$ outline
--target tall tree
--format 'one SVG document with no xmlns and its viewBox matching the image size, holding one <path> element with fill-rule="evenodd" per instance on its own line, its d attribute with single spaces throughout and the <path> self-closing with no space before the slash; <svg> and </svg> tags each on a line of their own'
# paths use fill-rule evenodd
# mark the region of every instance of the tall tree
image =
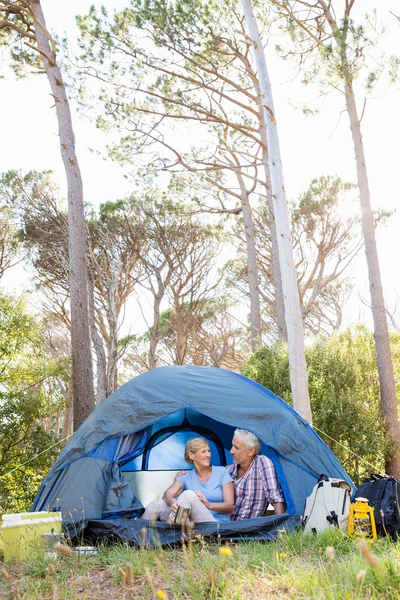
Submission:
<svg viewBox="0 0 400 600">
<path fill-rule="evenodd" d="M 289 205 L 290 217 L 302 316 L 306 333 L 313 335 L 330 336 L 334 330 L 340 327 L 342 320 L 342 309 L 351 288 L 351 283 L 345 275 L 346 269 L 361 249 L 363 245 L 359 219 L 350 211 L 347 217 L 341 214 L 341 208 L 346 204 L 350 205 L 353 199 L 355 185 L 343 182 L 339 177 L 321 177 L 312 180 L 306 192 L 301 195 L 296 203 Z M 264 234 L 268 217 L 262 205 L 255 213 L 257 252 L 257 256 L 260 278 L 259 285 L 265 308 L 263 315 L 266 331 L 270 330 L 275 317 L 274 312 L 274 288 L 271 273 L 271 242 Z M 243 248 L 239 245 L 236 259 L 229 262 L 227 266 L 230 287 L 234 289 L 239 288 L 244 294 L 242 267 Z"/>
<path fill-rule="evenodd" d="M 128 222 L 137 228 L 145 242 L 144 250 L 139 257 L 145 274 L 139 284 L 152 295 L 152 320 L 148 332 L 149 338 L 148 363 L 150 369 L 158 366 L 157 348 L 161 340 L 171 328 L 166 326 L 167 318 L 161 323 L 162 303 L 168 303 L 174 333 L 174 344 L 169 344 L 167 348 L 172 349 L 171 359 L 174 364 L 185 364 L 188 351 L 189 334 L 203 309 L 203 303 L 214 293 L 220 279 L 212 274 L 215 269 L 215 259 L 221 249 L 221 226 L 206 225 L 199 215 L 192 215 L 193 207 L 187 202 L 178 202 L 167 194 L 156 195 L 135 196 L 126 205 Z"/>
<path fill-rule="evenodd" d="M 47 28 L 40 0 L 16 0 L 12 2 L 0 0 L 0 11 L 2 16 L 0 30 L 8 30 L 10 39 L 2 38 L 2 44 L 9 44 L 14 33 L 17 39 L 22 38 L 26 47 L 39 55 L 50 85 L 55 104 L 59 128 L 60 149 L 66 175 L 68 188 L 69 275 L 71 314 L 71 331 L 74 413 L 74 426 L 76 430 L 94 408 L 93 372 L 89 326 L 88 280 L 83 192 L 82 180 L 75 148 L 75 140 L 69 103 L 61 71 L 57 62 L 57 53 L 55 43 Z M 22 51 L 20 57 L 29 61 L 33 57 Z M 33 61 L 37 66 L 37 61 L 34 57 Z"/>
<path fill-rule="evenodd" d="M 122 201 L 101 205 L 98 212 L 88 209 L 87 230 L 88 245 L 86 249 L 90 270 L 90 289 L 91 293 L 90 310 L 91 332 L 96 359 L 96 399 L 98 404 L 117 388 L 117 364 L 124 349 L 119 344 L 119 330 L 122 323 L 127 300 L 131 295 L 139 277 L 139 253 L 142 241 L 141 234 L 127 220 Z M 41 303 L 49 314 L 70 332 L 71 328 L 68 247 L 68 219 L 62 207 L 58 192 L 48 173 L 31 172 L 23 176 L 18 172 L 7 172 L 0 180 L 0 198 L 13 207 L 18 216 L 18 222 L 21 229 L 21 241 L 35 270 L 36 281 L 43 294 L 39 292 Z"/>
<path fill-rule="evenodd" d="M 80 72 L 99 79 L 101 108 L 96 122 L 101 126 L 117 128 L 123 137 L 111 150 L 111 156 L 120 161 L 130 161 L 140 153 L 153 151 L 152 165 L 158 169 L 191 173 L 192 188 L 202 188 L 202 193 L 196 192 L 201 208 L 216 213 L 241 213 L 246 236 L 247 270 L 250 295 L 250 318 L 253 348 L 260 344 L 260 305 L 252 213 L 252 205 L 261 193 L 271 199 L 268 166 L 264 158 L 268 152 L 264 114 L 260 100 L 260 89 L 238 3 L 225 0 L 220 5 L 182 0 L 175 3 L 153 0 L 149 2 L 139 2 L 112 17 L 93 8 L 87 16 L 79 18 L 83 54 Z M 206 140 L 204 144 L 185 149 L 181 138 L 173 132 L 182 123 L 189 125 Z M 274 252 L 274 264 L 277 304 L 282 305 L 279 264 Z M 273 216 L 270 221 L 274 250 L 276 234 Z M 211 191 L 204 195 L 205 184 Z M 136 89 L 134 98 L 128 90 Z M 281 316 L 281 331 L 285 329 Z M 277 310 L 278 315 L 283 315 L 283 310 Z"/>
<path fill-rule="evenodd" d="M 118 364 L 125 350 L 124 345 L 120 343 L 120 329 L 123 323 L 126 306 L 142 274 L 141 255 L 146 252 L 147 245 L 143 236 L 143 229 L 129 221 L 123 200 L 101 204 L 98 215 L 94 213 L 88 221 L 88 254 L 90 273 L 90 284 L 93 296 L 91 304 L 93 319 L 91 330 L 97 361 L 97 404 L 118 388 Z"/>
<path fill-rule="evenodd" d="M 230 298 L 221 296 L 209 299 L 203 297 L 199 300 L 183 304 L 181 311 L 187 323 L 185 334 L 186 341 L 185 364 L 221 367 L 233 370 L 238 370 L 249 355 L 248 337 L 245 333 L 245 327 L 239 325 L 231 313 L 234 307 Z M 162 336 L 160 343 L 160 353 L 171 357 L 175 360 L 180 325 L 175 310 L 171 309 L 163 312 L 160 319 Z"/>
<path fill-rule="evenodd" d="M 380 387 L 381 411 L 387 430 L 396 450 L 386 461 L 386 471 L 400 478 L 400 428 L 396 396 L 396 389 L 391 352 L 387 319 L 382 286 L 369 186 L 367 167 L 361 129 L 361 115 L 357 106 L 354 82 L 365 64 L 367 48 L 371 46 L 373 36 L 377 34 L 372 27 L 367 35 L 364 25 L 357 26 L 352 19 L 351 14 L 356 0 L 340 0 L 332 3 L 324 0 L 302 1 L 271 0 L 291 21 L 292 26 L 298 26 L 300 33 L 298 37 L 303 53 L 312 54 L 316 51 L 318 59 L 323 58 L 318 64 L 324 66 L 326 79 L 331 82 L 336 89 L 340 84 L 347 111 L 354 148 L 358 183 L 360 194 L 361 218 L 368 271 Z M 367 86 L 371 87 L 380 73 L 375 62 L 374 69 L 367 74 Z"/>
<path fill-rule="evenodd" d="M 290 371 L 290 377 L 294 408 L 308 421 L 312 420 L 311 408 L 309 398 L 307 368 L 305 355 L 304 332 L 293 252 L 283 175 L 278 132 L 272 92 L 263 45 L 254 11 L 250 0 L 241 0 L 244 14 L 249 34 L 249 40 L 254 55 L 261 92 L 261 99 L 266 125 L 268 145 L 268 162 L 271 179 L 271 186 L 278 246 L 279 260 L 284 301 Z"/>
</svg>

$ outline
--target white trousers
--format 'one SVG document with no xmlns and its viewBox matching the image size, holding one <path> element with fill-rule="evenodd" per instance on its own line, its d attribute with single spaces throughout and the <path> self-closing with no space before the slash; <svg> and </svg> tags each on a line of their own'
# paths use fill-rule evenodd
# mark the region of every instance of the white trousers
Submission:
<svg viewBox="0 0 400 600">
<path fill-rule="evenodd" d="M 175 499 L 178 504 L 191 507 L 187 522 L 201 523 L 202 522 L 214 522 L 218 520 L 213 515 L 205 506 L 194 492 L 190 490 L 185 490 Z M 168 521 L 170 514 L 170 508 L 163 499 L 156 498 L 147 505 L 141 518 L 151 520 L 160 520 L 166 522 Z"/>
</svg>

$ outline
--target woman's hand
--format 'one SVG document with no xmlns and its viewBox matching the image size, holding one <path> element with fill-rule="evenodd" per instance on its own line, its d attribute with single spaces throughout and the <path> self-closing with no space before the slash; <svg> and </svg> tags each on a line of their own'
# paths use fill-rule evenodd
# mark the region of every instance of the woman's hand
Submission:
<svg viewBox="0 0 400 600">
<path fill-rule="evenodd" d="M 210 509 L 210 503 L 202 493 L 195 491 L 195 493 L 200 500 L 205 506 L 206 508 Z"/>
</svg>

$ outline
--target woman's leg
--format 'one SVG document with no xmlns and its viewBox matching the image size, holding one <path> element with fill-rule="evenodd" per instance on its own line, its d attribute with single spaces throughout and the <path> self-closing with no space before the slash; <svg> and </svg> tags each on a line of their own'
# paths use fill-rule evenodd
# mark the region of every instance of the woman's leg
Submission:
<svg viewBox="0 0 400 600">
<path fill-rule="evenodd" d="M 205 522 L 215 522 L 216 520 L 212 513 L 207 509 L 194 492 L 190 490 L 186 490 L 177 497 L 176 500 L 180 505 L 188 506 L 190 510 L 188 521 L 196 523 Z M 170 512 L 170 507 L 160 498 L 156 498 L 147 506 L 141 518 L 149 520 L 160 520 L 166 522 L 169 520 Z"/>
<path fill-rule="evenodd" d="M 177 499 L 178 504 L 190 507 L 189 520 L 194 523 L 209 522 L 213 522 L 217 521 L 213 515 L 205 506 L 194 492 L 190 490 L 185 490 Z"/>
<path fill-rule="evenodd" d="M 170 508 L 165 502 L 162 498 L 156 498 L 147 505 L 141 519 L 154 520 L 152 521 L 159 520 L 167 522 L 170 512 Z"/>
</svg>

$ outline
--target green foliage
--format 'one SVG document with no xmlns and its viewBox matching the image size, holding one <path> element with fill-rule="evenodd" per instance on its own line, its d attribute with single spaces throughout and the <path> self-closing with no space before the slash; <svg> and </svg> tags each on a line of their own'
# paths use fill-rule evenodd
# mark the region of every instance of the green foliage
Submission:
<svg viewBox="0 0 400 600">
<path fill-rule="evenodd" d="M 19 237 L 17 228 L 13 220 L 13 211 L 7 206 L 0 204 L 0 279 L 6 270 L 11 267 L 18 252 L 19 246 Z"/>
<path fill-rule="evenodd" d="M 43 73 L 42 59 L 36 48 L 36 42 L 34 30 L 34 24 L 30 13 L 28 4 L 22 1 L 16 0 L 12 3 L 7 0 L 0 0 L 0 50 L 5 49 L 8 51 L 11 59 L 11 66 L 15 74 L 19 78 L 25 77 L 28 74 Z"/>
<path fill-rule="evenodd" d="M 280 18 L 277 22 L 281 35 L 279 41 L 279 52 L 285 59 L 290 55 L 302 70 L 302 82 L 307 85 L 317 83 L 322 89 L 341 88 L 344 83 L 351 87 L 355 81 L 363 86 L 368 95 L 375 87 L 383 73 L 387 73 L 389 81 L 396 81 L 398 66 L 395 56 L 385 56 L 386 50 L 381 42 L 386 39 L 386 29 L 379 20 L 377 10 L 373 10 L 369 13 L 358 12 L 356 23 L 350 13 L 356 13 L 358 2 L 343 2 L 334 7 L 332 3 L 312 2 L 314 3 L 294 2 L 287 0 L 269 0 Z M 287 36 L 287 47 L 284 42 L 284 36 Z M 303 10 L 307 3 L 308 11 Z"/>
<path fill-rule="evenodd" d="M 53 462 L 57 449 L 45 451 L 57 442 L 53 432 L 44 427 L 43 420 L 49 419 L 63 407 L 63 396 L 57 380 L 65 376 L 66 365 L 47 356 L 45 350 L 45 340 L 43 327 L 26 309 L 24 300 L 0 294 L 0 490 L 0 512 L 12 512 L 28 509 L 36 493 L 41 480 Z"/>
<path fill-rule="evenodd" d="M 386 440 L 384 425 L 380 414 L 379 399 L 379 385 L 376 361 L 376 354 L 373 335 L 361 326 L 353 330 L 349 329 L 342 333 L 335 333 L 328 341 L 318 340 L 306 349 L 311 404 L 313 416 L 313 424 L 317 432 L 331 448 L 353 480 L 357 483 L 371 471 L 384 471 L 385 458 L 392 451 Z M 263 348 L 256 352 L 243 368 L 242 373 L 260 383 L 291 404 L 291 396 L 287 352 L 283 343 L 269 348 Z M 392 344 L 395 367 L 400 372 L 400 338 L 396 334 L 392 339 Z"/>
<path fill-rule="evenodd" d="M 357 185 L 347 182 L 343 182 L 340 177 L 324 176 L 312 180 L 306 192 L 299 198 L 299 202 L 293 211 L 292 218 L 294 226 L 299 224 L 310 239 L 318 227 L 320 220 L 329 220 L 338 219 L 337 215 L 333 214 L 337 209 L 339 204 L 346 192 L 357 189 Z"/>
</svg>

